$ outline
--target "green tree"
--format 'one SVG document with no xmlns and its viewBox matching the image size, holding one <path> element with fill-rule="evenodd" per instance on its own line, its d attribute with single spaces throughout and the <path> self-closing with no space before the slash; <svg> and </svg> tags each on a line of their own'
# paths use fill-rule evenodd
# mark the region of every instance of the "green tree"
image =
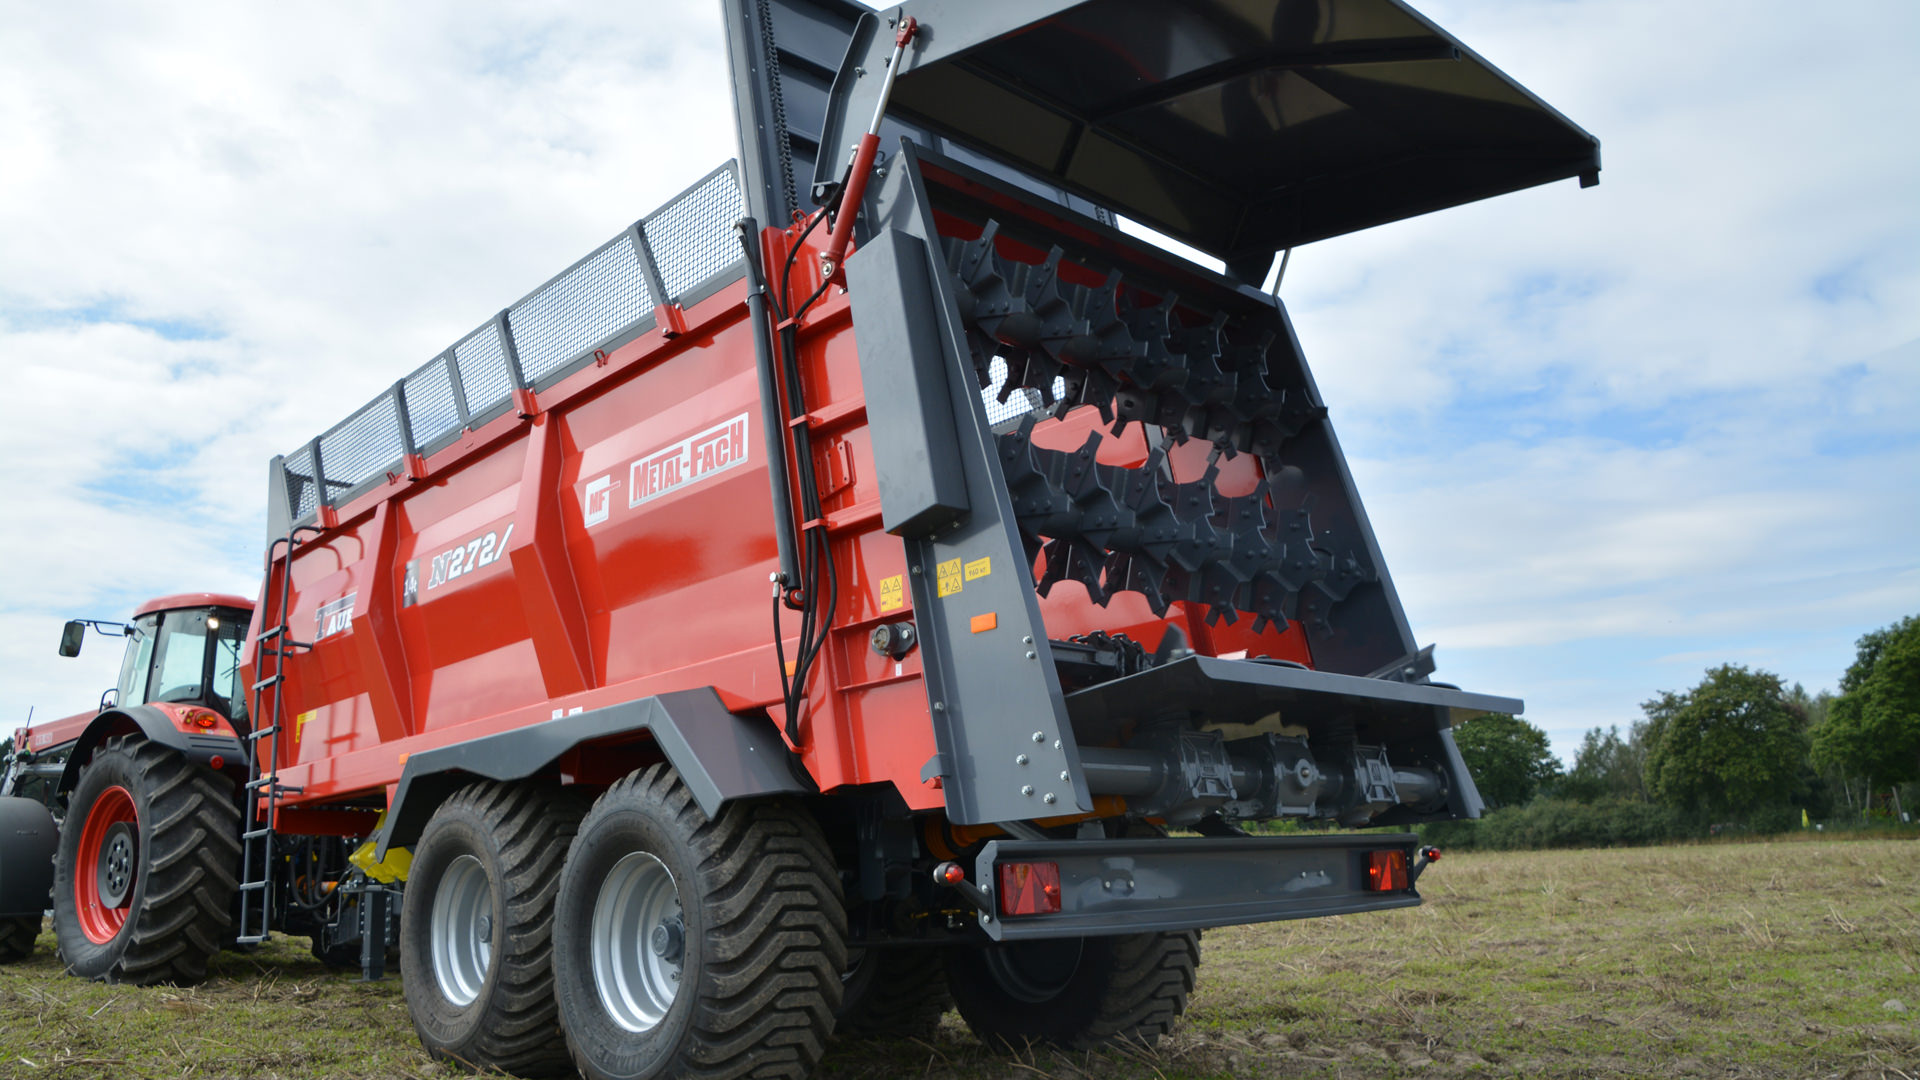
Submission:
<svg viewBox="0 0 1920 1080">
<path fill-rule="evenodd" d="M 1786 701 L 1781 679 L 1770 673 L 1729 664 L 1710 669 L 1701 683 L 1683 695 L 1666 692 L 1642 705 L 1647 717 L 1645 773 L 1648 791 L 1661 801 L 1682 809 L 1734 815 L 1788 803 L 1799 787 L 1800 770 L 1808 751 L 1799 713 Z"/>
<path fill-rule="evenodd" d="M 1849 777 L 1859 777 L 1869 788 L 1874 784 L 1898 784 L 1920 779 L 1920 617 L 1910 617 L 1858 639 L 1856 660 L 1841 678 L 1841 694 L 1832 703 L 1825 718 L 1813 731 L 1812 750 L 1815 763 Z"/>
<path fill-rule="evenodd" d="M 1551 753 L 1547 736 L 1542 730 L 1515 716 L 1487 713 L 1454 727 L 1455 740 L 1482 796 L 1492 807 L 1521 805 L 1532 799 L 1542 786 L 1559 777 L 1560 763 Z"/>
<path fill-rule="evenodd" d="M 1592 802 L 1607 798 L 1647 801 L 1644 779 L 1645 749 L 1643 735 L 1646 724 L 1633 724 L 1624 740 L 1617 726 L 1589 729 L 1576 753 L 1573 765 L 1555 789 L 1560 796 L 1584 802 Z"/>
</svg>

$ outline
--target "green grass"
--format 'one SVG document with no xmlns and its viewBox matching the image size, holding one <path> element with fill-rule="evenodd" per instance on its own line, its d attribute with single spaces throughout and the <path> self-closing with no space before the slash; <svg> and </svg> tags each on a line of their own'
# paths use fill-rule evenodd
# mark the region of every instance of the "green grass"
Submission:
<svg viewBox="0 0 1920 1080">
<path fill-rule="evenodd" d="M 951 1013 L 933 1042 L 836 1044 L 817 1075 L 834 1078 L 1137 1078 L 1443 1076 L 1920 1078 L 1920 846 L 1901 840 L 1716 844 L 1622 850 L 1462 854 L 1448 857 L 1421 880 L 1427 904 L 1404 911 L 1211 931 L 1205 937 L 1200 983 L 1183 1026 L 1156 1051 L 1004 1058 L 985 1053 Z M 223 954 L 207 984 L 189 990 L 110 987 L 63 977 L 46 933 L 33 960 L 0 970 L 0 1077 L 441 1077 L 418 1050 L 396 978 L 370 985 L 320 967 L 298 942 L 281 941 L 253 955 Z"/>
</svg>

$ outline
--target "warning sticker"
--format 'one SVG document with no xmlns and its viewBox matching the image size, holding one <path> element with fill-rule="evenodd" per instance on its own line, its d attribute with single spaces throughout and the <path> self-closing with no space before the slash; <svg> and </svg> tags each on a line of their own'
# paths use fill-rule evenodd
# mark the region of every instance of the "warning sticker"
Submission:
<svg viewBox="0 0 1920 1080">
<path fill-rule="evenodd" d="M 883 612 L 898 610 L 904 606 L 903 583 L 903 575 L 896 575 L 879 580 L 879 610 Z"/>
<path fill-rule="evenodd" d="M 937 565 L 937 595 L 943 598 L 960 592 L 963 586 L 962 569 L 962 560 L 956 558 L 942 562 Z"/>
<path fill-rule="evenodd" d="M 964 567 L 964 577 L 966 581 L 970 581 L 988 576 L 991 572 L 990 556 L 981 558 L 967 562 Z"/>
</svg>

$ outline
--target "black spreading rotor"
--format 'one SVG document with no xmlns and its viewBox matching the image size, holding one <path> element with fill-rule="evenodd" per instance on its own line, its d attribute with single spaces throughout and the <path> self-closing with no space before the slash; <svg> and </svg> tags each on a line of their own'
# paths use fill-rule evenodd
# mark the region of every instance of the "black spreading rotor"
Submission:
<svg viewBox="0 0 1920 1080">
<path fill-rule="evenodd" d="M 1062 280 L 1059 246 L 1037 264 L 1010 259 L 995 247 L 998 225 L 990 220 L 977 241 L 946 241 L 979 385 L 990 388 L 995 357 L 1007 367 L 998 399 L 1028 393 L 1037 406 L 998 438 L 999 457 L 1029 558 L 1045 557 L 1037 588 L 1044 597 L 1058 581 L 1078 581 L 1102 607 L 1120 590 L 1141 593 L 1158 616 L 1175 600 L 1206 605 L 1208 623 L 1252 613 L 1255 632 L 1296 619 L 1326 633 L 1331 607 L 1377 574 L 1357 540 L 1315 531 L 1301 471 L 1286 462 L 1286 443 L 1326 414 L 1303 386 L 1275 386 L 1269 358 L 1278 321 L 1195 313 L 1170 293 L 1157 296 L 1127 286 L 1116 271 L 1095 287 Z M 1034 424 L 1079 406 L 1095 408 L 1116 438 L 1133 422 L 1144 426 L 1149 456 L 1139 467 L 1103 464 L 1096 459 L 1104 435 L 1094 430 L 1075 451 L 1052 451 L 1032 444 Z M 1216 488 L 1220 459 L 1250 453 L 1262 463 L 1262 481 L 1252 493 L 1226 497 Z M 1175 482 L 1166 448 L 1193 439 L 1213 444 L 1205 472 L 1197 481 Z"/>
</svg>

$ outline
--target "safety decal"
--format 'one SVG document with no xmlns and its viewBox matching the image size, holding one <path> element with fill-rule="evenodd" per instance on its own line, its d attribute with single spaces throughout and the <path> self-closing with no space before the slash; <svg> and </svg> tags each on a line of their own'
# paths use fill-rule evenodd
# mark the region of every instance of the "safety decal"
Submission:
<svg viewBox="0 0 1920 1080">
<path fill-rule="evenodd" d="M 956 558 L 942 562 L 937 565 L 937 595 L 942 598 L 959 593 L 963 586 L 962 559 Z"/>
<path fill-rule="evenodd" d="M 879 611 L 886 612 L 901 609 L 904 605 L 903 575 L 896 575 L 879 580 Z"/>
<path fill-rule="evenodd" d="M 357 595 L 356 591 L 322 605 L 316 611 L 316 642 L 349 631 Z"/>
<path fill-rule="evenodd" d="M 966 563 L 964 567 L 964 577 L 966 581 L 970 581 L 988 576 L 991 572 L 991 566 L 990 557 L 982 557 Z"/>
<path fill-rule="evenodd" d="M 636 507 L 715 474 L 743 464 L 747 461 L 749 414 L 742 414 L 634 461 L 630 467 L 628 507 Z"/>
</svg>

